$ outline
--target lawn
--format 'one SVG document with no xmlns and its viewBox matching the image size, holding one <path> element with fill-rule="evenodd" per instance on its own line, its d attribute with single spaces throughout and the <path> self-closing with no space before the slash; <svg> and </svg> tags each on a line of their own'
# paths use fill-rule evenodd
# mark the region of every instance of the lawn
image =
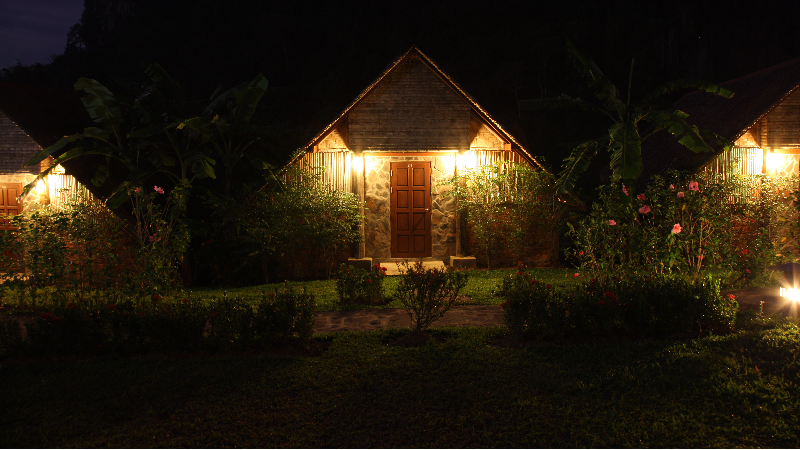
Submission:
<svg viewBox="0 0 800 450">
<path fill-rule="evenodd" d="M 537 343 L 523 348 L 502 347 L 503 328 L 441 329 L 434 332 L 436 339 L 416 349 L 387 345 L 403 333 L 400 329 L 318 336 L 315 341 L 330 345 L 320 356 L 166 356 L 4 364 L 0 368 L 0 433 L 4 447 L 614 447 L 800 447 L 798 352 L 800 348 L 800 333 L 795 322 L 776 323 L 747 317 L 736 334 L 687 340 Z"/>
<path fill-rule="evenodd" d="M 289 282 L 229 289 L 202 289 L 193 291 L 192 294 L 204 298 L 220 297 L 224 295 L 253 299 L 257 299 L 261 297 L 262 292 L 269 292 L 277 288 L 282 289 L 286 286 L 299 290 L 304 288 L 316 298 L 316 311 L 327 311 L 360 308 L 403 308 L 397 299 L 384 306 L 344 305 L 339 303 L 336 293 L 335 280 L 318 280 L 302 282 Z M 516 273 L 517 269 L 473 269 L 468 271 L 468 284 L 460 293 L 470 299 L 459 304 L 498 304 L 502 301 L 494 295 L 494 291 L 506 276 Z M 565 285 L 574 283 L 582 278 L 573 279 L 574 269 L 529 269 L 540 282 L 555 285 Z M 396 289 L 399 282 L 399 276 L 388 276 L 384 282 L 384 290 L 390 297 Z"/>
</svg>

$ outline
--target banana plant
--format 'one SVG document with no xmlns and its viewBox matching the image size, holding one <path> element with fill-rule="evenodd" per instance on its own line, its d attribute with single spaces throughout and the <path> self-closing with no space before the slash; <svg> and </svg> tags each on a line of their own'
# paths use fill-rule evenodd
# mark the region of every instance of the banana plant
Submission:
<svg viewBox="0 0 800 450">
<path fill-rule="evenodd" d="M 54 157 L 53 162 L 23 189 L 25 193 L 31 190 L 37 181 L 49 175 L 58 165 L 75 158 L 97 155 L 105 158 L 107 165 L 97 167 L 93 181 L 97 185 L 102 185 L 110 174 L 110 165 L 113 160 L 125 169 L 124 177 L 112 190 L 108 203 L 111 208 L 119 207 L 128 199 L 127 186 L 141 184 L 157 173 L 167 174 L 175 183 L 189 182 L 197 177 L 214 177 L 214 161 L 201 149 L 177 131 L 179 122 L 170 111 L 160 111 L 156 114 L 149 112 L 142 104 L 146 94 L 134 101 L 115 95 L 98 81 L 81 77 L 74 85 L 75 90 L 84 92 L 83 103 L 95 125 L 75 134 L 64 137 L 52 145 L 44 149 L 27 162 L 26 166 L 38 165 L 49 156 Z M 155 84 L 145 91 L 150 94 L 157 91 L 165 75 L 160 66 L 152 65 L 147 70 Z M 166 79 L 173 88 L 178 85 L 170 79 Z M 191 167 L 194 175 L 189 178 L 188 171 Z"/>
<path fill-rule="evenodd" d="M 634 63 L 632 59 L 627 92 L 625 97 L 600 70 L 594 62 L 580 53 L 571 41 L 567 40 L 568 51 L 579 72 L 593 91 L 597 102 L 591 102 L 563 94 L 554 98 L 519 101 L 519 108 L 524 110 L 567 109 L 600 113 L 612 121 L 606 132 L 598 137 L 580 142 L 574 146 L 559 175 L 556 185 L 560 193 L 571 193 L 580 177 L 586 172 L 593 158 L 601 151 L 607 151 L 610 155 L 610 166 L 613 181 L 622 183 L 633 188 L 642 168 L 641 150 L 643 141 L 659 131 L 665 130 L 677 138 L 678 142 L 694 152 L 714 151 L 708 141 L 715 140 L 722 145 L 727 152 L 732 147 L 732 143 L 718 134 L 691 124 L 686 121 L 688 114 L 678 110 L 662 109 L 666 95 L 680 90 L 697 89 L 730 99 L 734 93 L 715 84 L 697 80 L 679 80 L 661 85 L 650 93 L 639 103 L 631 104 L 631 91 Z M 643 123 L 655 124 L 642 134 Z"/>
<path fill-rule="evenodd" d="M 200 116 L 188 119 L 179 124 L 176 128 L 185 130 L 205 148 L 215 155 L 215 159 L 220 162 L 225 173 L 224 188 L 225 195 L 230 195 L 234 169 L 239 162 L 246 159 L 257 169 L 271 171 L 271 166 L 258 157 L 256 153 L 251 150 L 252 146 L 264 136 L 263 130 L 250 124 L 259 102 L 266 92 L 268 83 L 263 74 L 259 74 L 249 83 L 244 83 L 229 90 L 212 96 L 210 103 Z"/>
</svg>

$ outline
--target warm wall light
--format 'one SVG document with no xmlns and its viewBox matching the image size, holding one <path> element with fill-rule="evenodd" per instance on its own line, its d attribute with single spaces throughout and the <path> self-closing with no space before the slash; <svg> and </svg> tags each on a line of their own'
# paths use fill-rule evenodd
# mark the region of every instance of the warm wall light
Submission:
<svg viewBox="0 0 800 450">
<path fill-rule="evenodd" d="M 780 287 L 780 296 L 794 302 L 800 302 L 800 290 L 791 288 Z"/>
<path fill-rule="evenodd" d="M 477 168 L 477 156 L 476 152 L 470 150 L 458 154 L 456 161 L 458 169 L 463 170 L 471 170 Z"/>
<path fill-rule="evenodd" d="M 766 155 L 766 173 L 770 174 L 775 172 L 779 168 L 783 166 L 784 160 L 783 155 L 778 154 L 771 150 Z"/>
</svg>

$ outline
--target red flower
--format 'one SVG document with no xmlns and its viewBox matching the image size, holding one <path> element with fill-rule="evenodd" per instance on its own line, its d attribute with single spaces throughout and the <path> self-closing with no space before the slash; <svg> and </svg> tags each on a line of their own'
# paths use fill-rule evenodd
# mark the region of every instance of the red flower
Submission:
<svg viewBox="0 0 800 450">
<path fill-rule="evenodd" d="M 138 315 L 143 318 L 144 316 L 145 318 L 145 313 L 143 312 Z"/>
<path fill-rule="evenodd" d="M 274 293 L 270 293 L 269 292 L 268 297 L 272 298 L 276 296 L 275 295 Z"/>
<path fill-rule="evenodd" d="M 728 297 L 731 300 L 735 300 L 735 296 L 733 294 L 729 294 Z"/>
<path fill-rule="evenodd" d="M 604 292 L 604 296 L 609 298 L 612 299 L 612 302 L 617 300 L 617 298 L 615 294 L 612 292 L 607 290 Z"/>
<path fill-rule="evenodd" d="M 153 300 L 158 301 L 162 299 L 162 297 L 160 295 L 156 294 L 155 293 L 152 297 Z"/>
<path fill-rule="evenodd" d="M 129 316 L 129 312 L 125 312 L 123 315 L 124 317 L 128 317 Z"/>
<path fill-rule="evenodd" d="M 552 289 L 552 285 L 548 284 L 546 286 L 547 289 Z"/>
<path fill-rule="evenodd" d="M 115 306 L 114 304 L 108 304 L 107 307 L 107 309 L 112 310 L 116 307 Z"/>
<path fill-rule="evenodd" d="M 579 273 L 574 273 L 572 277 L 575 278 L 577 278 L 579 275 Z"/>
<path fill-rule="evenodd" d="M 598 302 L 598 305 L 603 306 L 606 304 L 605 301 L 602 300 Z"/>
<path fill-rule="evenodd" d="M 751 270 L 750 269 L 746 269 L 746 273 L 751 273 Z"/>
<path fill-rule="evenodd" d="M 188 298 L 183 298 L 181 301 L 184 303 L 187 303 L 188 302 Z"/>
<path fill-rule="evenodd" d="M 68 308 L 71 309 L 75 309 L 76 307 L 75 303 L 71 302 L 68 304 Z"/>
<path fill-rule="evenodd" d="M 521 273 L 523 272 L 519 271 L 517 272 L 517 276 L 519 276 L 523 274 Z"/>
<path fill-rule="evenodd" d="M 622 280 L 621 277 L 615 277 L 615 281 L 619 282 L 620 281 Z"/>
<path fill-rule="evenodd" d="M 530 284 L 535 285 L 539 283 L 537 280 L 532 280 L 531 279 Z"/>
<path fill-rule="evenodd" d="M 747 249 L 742 249 L 741 252 L 742 255 L 747 255 L 749 252 L 749 250 Z"/>
<path fill-rule="evenodd" d="M 593 286 L 596 284 L 596 278 L 592 278 L 590 281 Z"/>
<path fill-rule="evenodd" d="M 372 280 L 370 279 L 367 280 L 368 283 L 372 283 Z"/>
<path fill-rule="evenodd" d="M 218 313 L 216 312 L 214 312 L 210 315 L 213 317 L 217 317 L 218 315 Z"/>
<path fill-rule="evenodd" d="M 61 320 L 62 320 L 62 318 L 57 316 L 53 316 L 51 320 L 53 322 L 57 322 Z"/>
<path fill-rule="evenodd" d="M 578 254 L 578 256 L 582 256 L 584 253 L 584 251 L 579 251 Z"/>
</svg>

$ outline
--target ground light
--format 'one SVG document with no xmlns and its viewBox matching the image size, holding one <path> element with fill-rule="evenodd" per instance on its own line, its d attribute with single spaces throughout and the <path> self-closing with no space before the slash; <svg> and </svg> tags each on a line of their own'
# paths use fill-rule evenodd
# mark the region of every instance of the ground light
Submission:
<svg viewBox="0 0 800 450">
<path fill-rule="evenodd" d="M 797 316 L 798 303 L 800 303 L 800 289 L 797 288 L 800 283 L 800 264 L 794 263 L 788 263 L 769 267 L 768 269 L 784 272 L 784 281 L 779 290 L 779 294 L 784 300 L 785 304 L 780 306 L 784 307 L 788 305 L 791 316 Z"/>
</svg>

